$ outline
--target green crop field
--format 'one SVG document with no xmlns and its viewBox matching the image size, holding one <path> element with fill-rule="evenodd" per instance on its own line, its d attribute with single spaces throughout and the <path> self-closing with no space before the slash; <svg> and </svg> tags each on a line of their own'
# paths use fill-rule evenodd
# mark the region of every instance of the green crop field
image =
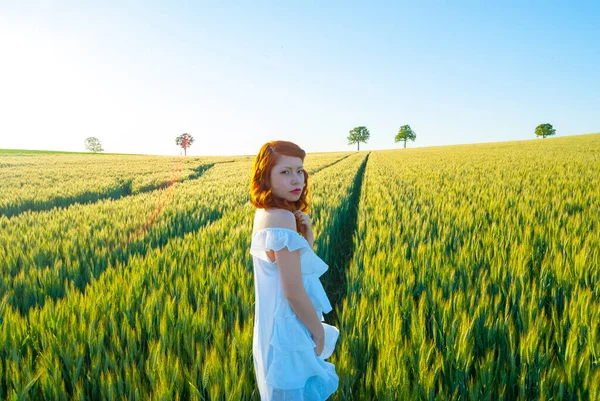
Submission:
<svg viewBox="0 0 600 401">
<path fill-rule="evenodd" d="M 524 141 L 409 149 L 310 154 L 304 159 L 312 192 L 310 215 L 315 233 L 315 252 L 331 266 L 321 279 L 335 309 L 324 318 L 341 329 L 332 361 L 341 380 L 333 400 L 600 400 L 600 133 Z M 78 154 L 0 150 L 0 400 L 259 400 L 252 360 L 254 293 L 250 244 L 254 211 L 249 198 L 249 180 L 253 157 L 176 157 Z"/>
</svg>

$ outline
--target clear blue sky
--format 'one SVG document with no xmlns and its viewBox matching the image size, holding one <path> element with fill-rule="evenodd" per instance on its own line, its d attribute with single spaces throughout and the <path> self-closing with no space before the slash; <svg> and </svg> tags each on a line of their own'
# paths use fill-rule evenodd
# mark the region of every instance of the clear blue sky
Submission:
<svg viewBox="0 0 600 401">
<path fill-rule="evenodd" d="M 600 132 L 600 2 L 497 1 L 447 2 L 282 2 L 177 2 L 85 1 L 0 1 L 0 148 L 13 148 L 82 151 L 85 137 L 98 136 L 107 152 L 179 155 L 174 138 L 185 131 L 196 138 L 189 155 L 230 155 L 255 154 L 264 142 L 277 139 L 292 140 L 308 151 L 354 151 L 357 145 L 347 145 L 348 130 L 363 124 L 370 130 L 371 140 L 360 149 L 371 150 L 402 147 L 392 140 L 401 125 L 410 124 L 418 138 L 410 147 L 533 139 L 535 126 L 545 122 L 553 124 L 558 136 Z"/>
</svg>

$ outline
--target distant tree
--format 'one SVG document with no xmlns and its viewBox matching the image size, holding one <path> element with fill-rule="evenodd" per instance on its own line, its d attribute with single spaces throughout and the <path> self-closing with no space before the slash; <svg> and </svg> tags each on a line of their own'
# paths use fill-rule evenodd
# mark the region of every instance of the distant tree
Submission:
<svg viewBox="0 0 600 401">
<path fill-rule="evenodd" d="M 555 130 L 552 126 L 551 124 L 545 123 L 546 124 L 541 124 L 536 127 L 535 132 L 535 133 L 538 137 L 541 136 L 544 138 L 547 136 L 551 136 L 556 134 Z"/>
<path fill-rule="evenodd" d="M 395 138 L 395 142 L 398 142 L 403 141 L 404 143 L 404 148 L 406 148 L 406 144 L 407 140 L 415 141 L 416 137 L 416 135 L 409 125 L 404 125 L 402 126 L 401 126 Z"/>
<path fill-rule="evenodd" d="M 193 144 L 194 140 L 194 139 L 191 135 L 187 133 L 183 133 L 183 134 L 177 137 L 176 140 L 176 144 L 184 149 L 184 155 L 187 155 L 187 148 L 191 146 Z"/>
<path fill-rule="evenodd" d="M 103 149 L 101 144 L 98 138 L 94 137 L 89 137 L 85 139 L 84 143 L 85 149 L 94 153 L 99 152 L 103 152 Z"/>
<path fill-rule="evenodd" d="M 370 139 L 370 134 L 368 130 L 365 126 L 358 126 L 349 131 L 348 142 L 349 145 L 357 143 L 358 147 L 357 150 L 359 150 L 360 142 L 366 143 Z"/>
</svg>

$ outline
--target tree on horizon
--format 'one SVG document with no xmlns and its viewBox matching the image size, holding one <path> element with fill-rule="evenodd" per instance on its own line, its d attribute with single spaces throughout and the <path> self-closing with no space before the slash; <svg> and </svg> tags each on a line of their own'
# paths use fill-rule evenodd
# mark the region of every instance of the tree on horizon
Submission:
<svg viewBox="0 0 600 401">
<path fill-rule="evenodd" d="M 395 142 L 398 142 L 403 141 L 404 143 L 404 148 L 406 148 L 406 144 L 407 140 L 415 141 L 416 137 L 416 133 L 411 129 L 410 125 L 405 125 L 401 126 L 395 138 Z"/>
<path fill-rule="evenodd" d="M 191 135 L 187 133 L 183 133 L 183 134 L 177 137 L 176 140 L 176 144 L 184 149 L 184 154 L 186 157 L 187 153 L 187 148 L 191 146 L 193 144 L 194 140 L 194 139 Z"/>
<path fill-rule="evenodd" d="M 536 127 L 535 131 L 535 135 L 539 137 L 540 136 L 542 136 L 542 138 L 546 138 L 544 137 L 549 136 L 555 135 L 556 131 L 552 126 L 551 124 L 545 123 L 546 124 L 541 124 Z"/>
<path fill-rule="evenodd" d="M 99 139 L 95 137 L 89 137 L 85 139 L 84 143 L 85 149 L 94 153 L 100 152 L 104 151 L 102 147 L 101 143 Z"/>
<path fill-rule="evenodd" d="M 368 130 L 365 126 L 358 126 L 349 131 L 348 142 L 349 145 L 356 143 L 358 146 L 357 151 L 361 150 L 360 149 L 360 142 L 366 143 L 370 139 L 370 134 Z"/>
</svg>

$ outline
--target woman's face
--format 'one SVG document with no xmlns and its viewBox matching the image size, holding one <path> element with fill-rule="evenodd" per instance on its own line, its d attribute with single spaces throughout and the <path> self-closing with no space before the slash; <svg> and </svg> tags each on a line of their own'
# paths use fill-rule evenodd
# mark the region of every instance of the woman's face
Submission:
<svg viewBox="0 0 600 401">
<path fill-rule="evenodd" d="M 305 183 L 304 176 L 304 170 L 303 163 L 301 158 L 288 156 L 284 155 L 280 155 L 276 164 L 271 171 L 270 179 L 272 192 L 274 196 L 293 202 L 297 201 L 300 197 Z M 296 193 L 291 191 L 299 189 Z"/>
</svg>

